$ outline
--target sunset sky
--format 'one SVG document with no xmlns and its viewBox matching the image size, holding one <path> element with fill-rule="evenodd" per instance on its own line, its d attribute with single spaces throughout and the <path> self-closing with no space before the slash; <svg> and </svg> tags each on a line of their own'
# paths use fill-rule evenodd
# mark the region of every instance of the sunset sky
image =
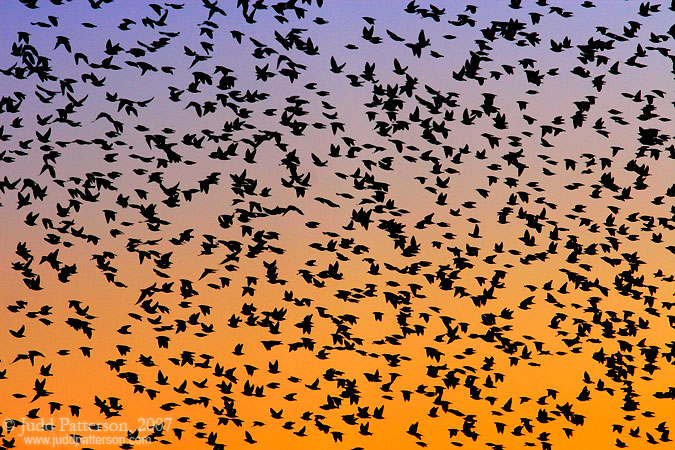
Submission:
<svg viewBox="0 0 675 450">
<path fill-rule="evenodd" d="M 397 1 L 186 1 L 182 2 L 22 0 L 0 3 L 0 300 L 0 390 L 1 448 L 72 448 L 77 434 L 83 448 L 145 448 L 386 449 L 395 448 L 590 449 L 671 444 L 675 368 L 675 193 L 673 7 L 665 3 L 626 1 L 401 2 Z"/>
</svg>

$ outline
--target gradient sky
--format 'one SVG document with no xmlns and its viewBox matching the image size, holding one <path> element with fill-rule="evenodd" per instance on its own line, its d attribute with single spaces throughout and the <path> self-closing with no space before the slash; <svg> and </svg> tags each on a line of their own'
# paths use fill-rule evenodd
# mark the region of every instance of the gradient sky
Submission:
<svg viewBox="0 0 675 450">
<path fill-rule="evenodd" d="M 2 426 L 0 448 L 63 448 L 72 423 L 100 424 L 101 430 L 76 430 L 76 435 L 101 441 L 83 448 L 137 447 L 212 448 L 305 448 L 521 448 L 589 449 L 670 444 L 668 430 L 673 414 L 672 389 L 675 250 L 675 151 L 672 140 L 673 92 L 673 8 L 652 2 L 467 2 L 331 1 L 279 2 L 84 2 L 42 1 L 2 2 L 0 81 L 0 300 L 0 419 L 19 426 Z M 160 420 L 165 426 L 152 443 L 133 442 L 121 428 L 147 438 Z M 35 61 L 46 61 L 48 69 L 30 73 Z M 71 326 L 85 320 L 92 336 Z M 263 387 L 261 396 L 247 395 L 249 386 Z M 40 383 L 49 394 L 34 399 Z M 428 38 L 417 57 L 412 50 Z M 53 421 L 52 431 L 37 429 Z"/>
</svg>

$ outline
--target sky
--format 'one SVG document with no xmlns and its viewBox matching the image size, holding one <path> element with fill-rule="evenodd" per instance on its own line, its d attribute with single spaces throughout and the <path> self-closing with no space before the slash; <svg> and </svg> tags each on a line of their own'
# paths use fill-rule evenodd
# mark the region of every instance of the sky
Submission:
<svg viewBox="0 0 675 450">
<path fill-rule="evenodd" d="M 113 448 L 316 448 L 371 449 L 427 447 L 581 449 L 668 446 L 673 407 L 675 239 L 675 149 L 672 137 L 674 60 L 673 6 L 651 2 L 401 2 L 397 1 L 183 2 L 21 0 L 0 4 L 0 280 L 0 390 L 1 448 Z"/>
</svg>

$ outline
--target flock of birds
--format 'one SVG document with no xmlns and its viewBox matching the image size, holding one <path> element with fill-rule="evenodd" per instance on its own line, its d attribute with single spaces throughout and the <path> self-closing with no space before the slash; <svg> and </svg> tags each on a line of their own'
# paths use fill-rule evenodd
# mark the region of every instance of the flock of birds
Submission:
<svg viewBox="0 0 675 450">
<path fill-rule="evenodd" d="M 151 442 L 190 448 L 302 447 L 379 448 L 446 447 L 637 448 L 671 442 L 675 313 L 675 148 L 671 134 L 675 81 L 675 4 L 529 1 L 429 4 L 424 2 L 224 1 L 133 3 L 18 0 L 0 6 L 14 35 L 3 32 L 0 65 L 0 229 L 4 341 L 0 354 L 0 449 L 22 448 L 22 426 L 49 417 L 87 418 L 92 424 L 123 420 L 134 425 L 139 414 L 167 418 L 147 429 L 128 429 L 121 449 Z M 98 427 L 69 434 L 75 443 Z"/>
</svg>

